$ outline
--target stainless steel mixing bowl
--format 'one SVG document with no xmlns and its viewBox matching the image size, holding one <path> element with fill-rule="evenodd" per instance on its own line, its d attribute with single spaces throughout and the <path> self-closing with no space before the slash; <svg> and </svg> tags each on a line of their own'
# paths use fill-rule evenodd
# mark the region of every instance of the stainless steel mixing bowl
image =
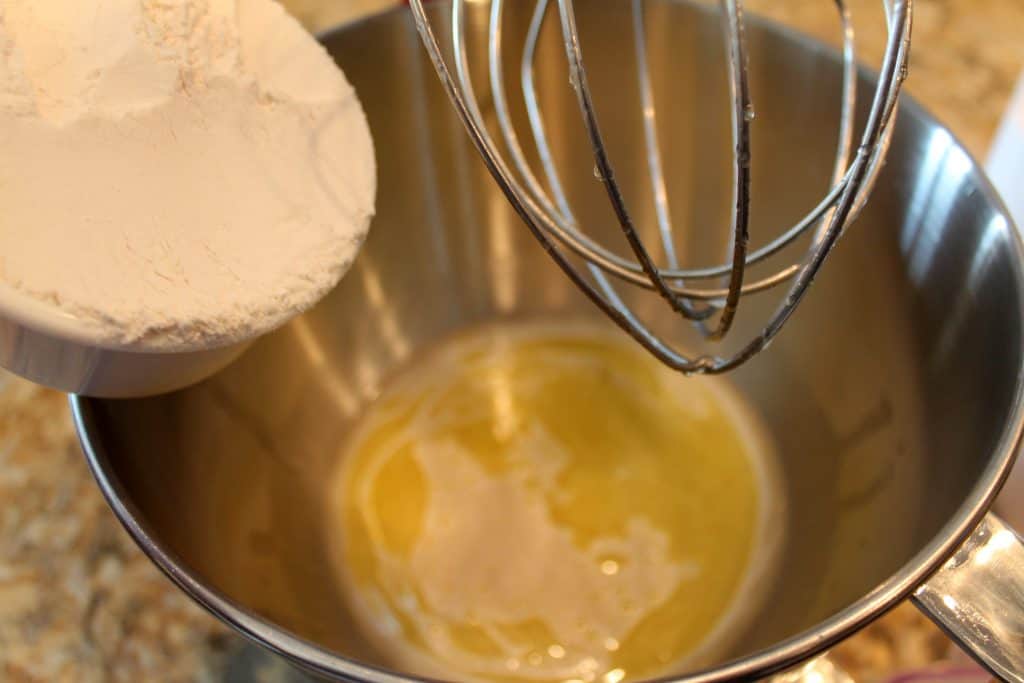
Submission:
<svg viewBox="0 0 1024 683">
<path fill-rule="evenodd" d="M 211 381 L 168 396 L 126 401 L 71 398 L 84 449 L 113 508 L 147 553 L 188 593 L 244 634 L 312 670 L 353 681 L 402 680 L 358 634 L 325 555 L 325 487 L 352 424 L 391 374 L 416 359 L 420 349 L 467 325 L 504 318 L 589 317 L 595 313 L 521 226 L 475 156 L 436 81 L 405 10 L 379 15 L 323 37 L 359 91 L 373 128 L 380 166 L 379 214 L 356 266 L 323 305 L 263 341 Z M 784 565 L 764 610 L 727 659 L 687 679 L 709 681 L 766 674 L 808 657 L 867 623 L 913 592 L 922 603 L 953 599 L 974 585 L 961 574 L 982 547 L 990 567 L 1020 552 L 1013 542 L 989 547 L 996 519 L 931 583 L 925 583 L 978 526 L 1009 467 L 1021 433 L 1024 278 L 1019 238 L 975 163 L 942 126 L 911 102 L 904 106 L 884 177 L 863 217 L 846 236 L 790 325 L 765 355 L 729 377 L 761 413 L 779 448 L 789 505 Z M 718 19 L 700 6 L 666 1 L 650 3 L 652 64 L 676 220 L 694 227 L 687 252 L 698 262 L 718 248 L 729 205 L 726 79 L 708 63 L 721 58 Z M 774 25 L 755 21 L 750 28 L 752 82 L 758 108 L 754 138 L 755 240 L 798 218 L 826 188 L 837 128 L 840 70 L 834 52 Z M 613 155 L 642 224 L 654 225 L 644 170 L 642 128 L 629 63 L 628 2 L 578 2 L 581 32 L 593 83 Z M 579 136 L 575 102 L 561 66 L 540 74 L 549 124 L 562 165 L 579 169 L 565 178 L 578 206 L 593 207 L 582 223 L 614 230 Z M 739 325 L 757 326 L 773 302 L 770 295 L 745 301 Z M 511 3 L 515 20 L 506 39 L 525 28 L 529 3 Z M 659 326 L 691 343 L 685 326 L 665 314 Z M 485 22 L 478 6 L 469 22 L 478 39 Z M 658 302 L 635 295 L 640 311 L 660 311 Z M 558 59 L 558 41 L 548 41 L 549 59 Z"/>
</svg>

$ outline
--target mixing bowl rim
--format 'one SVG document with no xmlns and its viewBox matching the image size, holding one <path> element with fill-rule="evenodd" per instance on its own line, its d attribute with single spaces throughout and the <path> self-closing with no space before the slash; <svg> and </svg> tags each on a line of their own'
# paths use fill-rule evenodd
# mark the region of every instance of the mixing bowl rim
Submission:
<svg viewBox="0 0 1024 683">
<path fill-rule="evenodd" d="M 749 680 L 780 672 L 819 653 L 867 625 L 908 597 L 952 556 L 981 521 L 1011 471 L 1024 431 L 1024 367 L 1017 369 L 1012 410 L 988 465 L 954 514 L 927 545 L 879 586 L 836 614 L 783 641 L 720 666 L 679 676 L 662 677 L 648 683 L 716 683 L 738 679 Z M 185 593 L 237 632 L 310 672 L 345 680 L 381 683 L 437 683 L 436 679 L 395 673 L 354 661 L 316 645 L 268 621 L 202 582 L 177 556 L 156 540 L 119 479 L 110 469 L 105 447 L 95 437 L 93 399 L 71 394 L 69 401 L 72 417 L 84 455 L 104 497 L 127 532 L 159 569 Z M 1024 244 L 1001 199 L 976 160 L 953 133 L 911 97 L 903 95 L 900 106 L 903 113 L 941 128 L 970 160 L 980 193 L 1006 221 L 1017 292 L 1024 295 Z M 834 49 L 809 36 L 763 17 L 752 17 L 793 42 L 838 57 Z M 339 26 L 321 35 L 322 39 L 358 25 L 406 10 L 397 6 Z M 860 74 L 874 80 L 875 72 L 861 65 Z"/>
</svg>

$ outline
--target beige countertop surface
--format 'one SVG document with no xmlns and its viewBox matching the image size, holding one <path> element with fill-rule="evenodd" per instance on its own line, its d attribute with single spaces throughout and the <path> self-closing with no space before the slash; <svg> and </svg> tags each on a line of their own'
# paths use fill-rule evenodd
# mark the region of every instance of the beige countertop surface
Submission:
<svg viewBox="0 0 1024 683">
<path fill-rule="evenodd" d="M 119 526 L 93 482 L 77 446 L 64 396 L 0 373 L 0 595 L 0 682 L 203 681 L 254 680 L 226 672 L 239 641 L 175 588 L 151 565 Z M 917 0 L 909 92 L 944 121 L 976 157 L 983 157 L 1024 60 L 1024 0 Z M 925 664 L 949 652 L 949 642 L 909 606 L 903 606 L 840 647 L 837 655 L 861 681 L 875 680 L 897 669 Z M 750 10 L 767 13 L 834 44 L 838 34 L 831 0 L 747 0 Z M 849 0 L 857 19 L 866 62 L 878 61 L 884 38 L 880 0 Z M 314 28 L 359 9 L 383 5 L 389 0 L 337 0 L 325 11 L 326 0 L 289 0 L 298 14 Z"/>
</svg>

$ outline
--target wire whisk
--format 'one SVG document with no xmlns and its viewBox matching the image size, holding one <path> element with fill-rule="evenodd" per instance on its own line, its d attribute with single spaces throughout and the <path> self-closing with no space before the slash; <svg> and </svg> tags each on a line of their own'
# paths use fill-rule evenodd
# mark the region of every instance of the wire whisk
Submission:
<svg viewBox="0 0 1024 683">
<path fill-rule="evenodd" d="M 874 187 L 892 136 L 899 93 L 907 74 L 912 17 L 912 0 L 882 0 L 888 33 L 884 58 L 868 115 L 854 151 L 855 117 L 858 89 L 853 24 L 845 0 L 833 0 L 842 30 L 842 89 L 838 141 L 829 190 L 811 212 L 763 246 L 750 251 L 751 126 L 755 111 L 750 90 L 743 0 L 719 0 L 726 49 L 733 149 L 729 262 L 702 268 L 681 268 L 676 253 L 649 66 L 643 0 L 630 0 L 646 161 L 665 264 L 655 263 L 627 206 L 604 139 L 588 81 L 573 0 L 536 0 L 523 48 L 520 72 L 521 93 L 543 181 L 531 166 L 511 117 L 502 59 L 505 0 L 490 0 L 487 51 L 488 92 L 497 122 L 498 139 L 488 130 L 471 75 L 466 26 L 467 0 L 451 0 L 451 66 L 439 44 L 423 0 L 409 0 L 417 29 L 445 90 L 482 159 L 516 212 L 567 276 L 616 323 L 664 363 L 686 374 L 718 374 L 734 369 L 764 349 L 788 321 L 840 237 L 861 212 Z M 546 129 L 536 83 L 538 42 L 552 5 L 556 6 L 572 85 L 593 157 L 595 173 L 603 183 L 611 209 L 634 258 L 623 258 L 588 236 L 569 203 Z M 789 289 L 760 332 L 731 356 L 688 355 L 657 336 L 623 301 L 617 288 L 626 285 L 656 291 L 681 318 L 691 321 L 708 340 L 722 340 L 731 330 L 742 297 L 786 285 Z M 812 236 L 801 258 L 758 280 L 745 281 L 746 268 L 782 252 L 804 235 Z M 572 255 L 583 259 L 586 268 L 574 266 Z"/>
</svg>

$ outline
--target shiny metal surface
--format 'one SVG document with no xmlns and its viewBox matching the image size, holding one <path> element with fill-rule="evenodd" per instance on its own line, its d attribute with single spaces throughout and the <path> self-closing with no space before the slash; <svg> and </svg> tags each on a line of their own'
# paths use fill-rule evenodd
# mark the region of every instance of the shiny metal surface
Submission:
<svg viewBox="0 0 1024 683">
<path fill-rule="evenodd" d="M 527 226 L 560 268 L 598 308 L 662 362 L 687 374 L 719 374 L 736 368 L 766 348 L 790 318 L 841 235 L 855 221 L 871 193 L 890 144 L 899 93 L 907 74 L 912 20 L 912 0 L 883 0 L 889 34 L 882 67 L 856 153 L 852 155 L 854 112 L 858 91 L 852 23 L 844 0 L 836 0 L 844 41 L 842 54 L 844 83 L 840 90 L 839 143 L 824 200 L 791 227 L 768 238 L 767 243 L 749 255 L 751 207 L 751 128 L 757 113 L 751 93 L 745 14 L 741 0 L 720 0 L 730 101 L 732 198 L 728 234 L 730 261 L 720 267 L 680 268 L 675 241 L 688 235 L 672 222 L 657 123 L 658 100 L 650 78 L 646 17 L 642 0 L 631 1 L 634 81 L 618 84 L 636 88 L 643 120 L 643 142 L 664 268 L 643 239 L 626 200 L 607 147 L 584 59 L 573 0 L 536 0 L 529 28 L 521 41 L 504 39 L 504 0 L 491 0 L 488 27 L 482 34 L 487 50 L 475 54 L 467 48 L 466 0 L 452 0 L 450 14 L 451 60 L 447 59 L 422 0 L 410 0 L 416 26 L 440 80 L 486 167 Z M 535 79 L 538 67 L 552 72 L 561 66 L 550 60 L 538 60 L 538 43 L 555 4 L 565 52 L 566 71 L 580 109 L 580 125 L 589 141 L 595 176 L 605 188 L 610 208 L 633 255 L 631 262 L 607 250 L 577 219 L 550 149 L 543 112 L 546 102 L 538 94 Z M 709 340 L 719 341 L 731 330 L 742 296 L 765 291 L 792 279 L 791 287 L 758 333 L 731 355 L 691 355 L 652 331 L 650 324 L 626 303 L 611 279 L 657 292 L 682 319 L 689 320 Z M 538 180 L 509 113 L 504 61 L 521 44 L 520 89 L 545 183 Z M 813 236 L 799 260 L 745 286 L 747 268 L 785 249 L 814 226 Z M 496 136 L 482 113 L 470 66 L 486 60 L 489 77 L 489 95 L 496 119 Z M 693 280 L 727 279 L 727 286 L 692 285 Z M 706 58 L 699 65 L 713 71 L 717 61 Z M 580 172 L 589 162 L 572 162 L 570 170 Z M 703 231 L 707 226 L 682 224 L 691 231 Z M 575 266 L 569 256 L 581 258 L 586 267 Z M 588 47 L 599 50 L 607 46 L 598 42 Z M 623 123 L 613 116 L 613 130 Z"/>
<path fill-rule="evenodd" d="M 1024 550 L 1024 544 L 1014 531 L 994 515 L 989 514 L 964 544 L 942 568 L 913 594 L 914 601 L 952 637 L 977 657 L 980 662 L 1001 679 L 1018 683 L 1024 680 Z"/>
<path fill-rule="evenodd" d="M 360 94 L 375 136 L 380 169 L 379 213 L 364 250 L 343 283 L 316 309 L 264 340 L 215 378 L 176 394 L 135 401 L 71 400 L 84 450 L 115 512 L 158 565 L 208 609 L 258 642 L 323 675 L 363 681 L 401 681 L 358 634 L 325 556 L 325 539 L 334 528 L 324 509 L 325 488 L 352 426 L 389 377 L 417 359 L 421 350 L 469 325 L 508 318 L 603 318 L 550 261 L 494 186 L 437 82 L 407 11 L 375 17 L 324 38 Z M 876 193 L 786 328 L 763 357 L 728 376 L 758 412 L 775 442 L 788 500 L 785 560 L 762 613 L 736 648 L 701 671 L 678 672 L 683 681 L 715 681 L 770 675 L 808 658 L 870 621 L 921 585 L 975 529 L 1006 473 L 1021 435 L 1024 352 L 1024 256 L 1016 233 L 977 166 L 942 127 L 912 103 L 904 104 Z M 842 68 L 835 53 L 780 28 L 751 20 L 747 28 L 759 122 L 774 135 L 755 138 L 754 179 L 761 188 L 755 223 L 793 222 L 827 185 L 835 147 Z M 729 214 L 727 86 L 698 65 L 722 49 L 717 17 L 694 5 L 649 1 L 651 77 L 657 83 L 673 82 L 677 96 L 661 103 L 662 143 L 680 151 L 664 158 L 670 193 L 691 209 L 676 219 L 723 226 Z M 617 40 L 628 39 L 629 2 L 579 4 L 580 36 L 611 46 L 590 58 L 591 77 L 603 115 L 629 121 L 641 114 L 619 83 Z M 565 160 L 588 148 L 578 133 L 575 96 L 561 75 L 538 72 L 538 85 L 551 103 L 545 113 L 553 153 Z M 582 171 L 565 186 L 587 225 L 603 225 L 610 240 L 619 230 L 606 216 L 602 184 Z M 608 136 L 609 152 L 627 166 L 645 165 L 642 122 L 617 128 L 637 137 Z M 670 316 L 653 316 L 660 333 L 699 349 L 700 335 Z M 740 331 L 755 330 L 775 295 L 753 297 L 735 321 Z M 628 305 L 646 313 L 662 309 L 656 294 L 630 291 Z M 527 31 L 531 17 L 523 5 L 511 4 L 507 32 Z M 648 193 L 641 173 L 622 176 L 628 197 Z M 721 235 L 690 245 L 695 257 L 715 254 Z M 468 13 L 468 26 L 482 32 L 487 13 Z M 831 112 L 806 105 L 831 101 Z M 556 40 L 537 48 L 561 50 Z"/>
</svg>

